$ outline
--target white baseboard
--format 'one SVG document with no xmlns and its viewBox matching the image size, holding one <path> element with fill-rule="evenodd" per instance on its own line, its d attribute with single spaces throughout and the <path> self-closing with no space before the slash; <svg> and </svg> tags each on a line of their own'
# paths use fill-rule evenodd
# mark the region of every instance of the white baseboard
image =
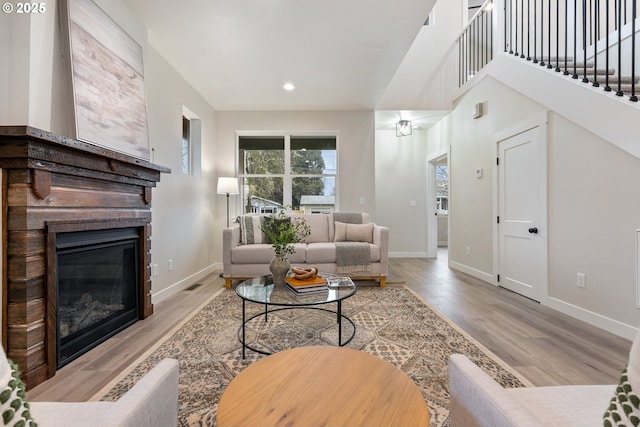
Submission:
<svg viewBox="0 0 640 427">
<path fill-rule="evenodd" d="M 574 305 L 560 300 L 556 298 L 548 297 L 548 301 L 547 306 L 562 313 L 627 339 L 633 340 L 638 330 L 637 328 Z M 493 275 L 452 261 L 448 264 L 452 268 L 460 271 L 491 284 L 498 285 Z"/>
<path fill-rule="evenodd" d="M 164 289 L 152 294 L 152 303 L 154 304 L 159 302 L 187 288 L 199 280 L 216 271 L 215 264 L 214 264 L 174 284 Z"/>
<path fill-rule="evenodd" d="M 425 252 L 389 252 L 388 256 L 390 257 L 388 258 L 427 258 L 427 253 Z"/>
<path fill-rule="evenodd" d="M 558 311 L 573 317 L 617 335 L 628 339 L 633 340 L 637 332 L 637 328 L 607 317 L 574 305 L 555 298 L 549 297 L 548 300 L 548 306 Z"/>
<path fill-rule="evenodd" d="M 449 267 L 462 272 L 479 279 L 491 284 L 497 285 L 494 275 L 482 271 L 453 261 L 449 261 Z"/>
</svg>

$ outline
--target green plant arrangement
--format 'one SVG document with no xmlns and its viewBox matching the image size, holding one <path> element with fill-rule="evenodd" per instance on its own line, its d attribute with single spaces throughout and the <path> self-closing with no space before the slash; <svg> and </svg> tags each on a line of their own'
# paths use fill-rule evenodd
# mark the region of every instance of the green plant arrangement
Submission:
<svg viewBox="0 0 640 427">
<path fill-rule="evenodd" d="M 263 230 L 267 238 L 267 241 L 272 245 L 277 256 L 282 256 L 295 253 L 295 248 L 293 244 L 303 242 L 306 237 L 310 235 L 310 228 L 304 218 L 295 218 L 287 217 L 283 211 L 273 216 L 265 218 Z"/>
</svg>

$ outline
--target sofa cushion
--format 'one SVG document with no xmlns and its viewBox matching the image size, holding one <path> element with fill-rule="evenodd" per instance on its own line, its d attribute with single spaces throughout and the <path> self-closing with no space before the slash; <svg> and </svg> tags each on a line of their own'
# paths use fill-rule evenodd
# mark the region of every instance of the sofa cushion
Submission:
<svg viewBox="0 0 640 427">
<path fill-rule="evenodd" d="M 321 214 L 292 214 L 291 218 L 304 218 L 307 224 L 310 228 L 311 234 L 304 239 L 304 242 L 308 243 L 323 242 L 329 242 L 329 215 Z"/>
<path fill-rule="evenodd" d="M 249 244 L 258 244 L 267 242 L 266 236 L 262 230 L 264 226 L 264 216 L 252 215 L 244 215 L 237 218 L 240 225 L 240 244 L 244 245 Z"/>
<path fill-rule="evenodd" d="M 311 265 L 315 264 L 326 263 L 335 263 L 336 257 L 336 250 L 334 242 L 319 242 L 317 243 L 309 243 L 307 246 L 306 255 L 306 259 L 307 263 Z"/>
<path fill-rule="evenodd" d="M 306 250 L 306 260 L 307 264 L 336 263 L 336 245 L 332 242 L 319 242 L 317 243 L 308 243 Z M 380 262 L 381 252 L 380 247 L 376 245 L 371 244 L 369 245 L 370 251 L 370 262 Z"/>
<path fill-rule="evenodd" d="M 364 242 L 373 243 L 373 231 L 374 225 L 373 223 L 361 224 L 357 224 L 343 223 L 335 220 L 335 236 L 334 241 L 339 242 L 347 241 L 356 242 Z"/>
<path fill-rule="evenodd" d="M 275 253 L 272 245 L 263 243 L 262 244 L 242 245 L 234 247 L 231 252 L 231 262 L 234 264 L 268 264 L 275 255 Z M 293 254 L 287 255 L 287 257 L 291 263 L 304 263 L 305 261 L 306 243 L 297 243 L 293 245 L 296 250 Z"/>
</svg>

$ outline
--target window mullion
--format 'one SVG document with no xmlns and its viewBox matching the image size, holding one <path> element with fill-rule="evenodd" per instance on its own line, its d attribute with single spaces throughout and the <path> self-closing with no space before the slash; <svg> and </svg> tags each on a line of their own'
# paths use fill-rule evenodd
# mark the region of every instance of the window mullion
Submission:
<svg viewBox="0 0 640 427">
<path fill-rule="evenodd" d="M 283 182 L 283 202 L 284 206 L 292 206 L 292 187 L 291 164 L 291 139 L 290 135 L 285 135 L 284 147 L 285 147 L 284 159 L 285 165 L 285 172 Z"/>
</svg>

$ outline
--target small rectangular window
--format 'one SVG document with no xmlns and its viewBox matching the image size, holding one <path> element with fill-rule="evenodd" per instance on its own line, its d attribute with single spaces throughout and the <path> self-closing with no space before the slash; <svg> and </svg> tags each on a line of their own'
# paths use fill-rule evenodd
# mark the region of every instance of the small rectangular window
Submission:
<svg viewBox="0 0 640 427">
<path fill-rule="evenodd" d="M 202 122 L 195 113 L 183 106 L 182 117 L 182 127 L 181 152 L 181 170 L 183 174 L 195 176 L 201 176 L 202 140 Z"/>
<path fill-rule="evenodd" d="M 191 170 L 191 146 L 190 142 L 191 138 L 191 131 L 190 120 L 183 116 L 182 125 L 182 147 L 181 166 L 183 174 L 190 174 Z"/>
</svg>

